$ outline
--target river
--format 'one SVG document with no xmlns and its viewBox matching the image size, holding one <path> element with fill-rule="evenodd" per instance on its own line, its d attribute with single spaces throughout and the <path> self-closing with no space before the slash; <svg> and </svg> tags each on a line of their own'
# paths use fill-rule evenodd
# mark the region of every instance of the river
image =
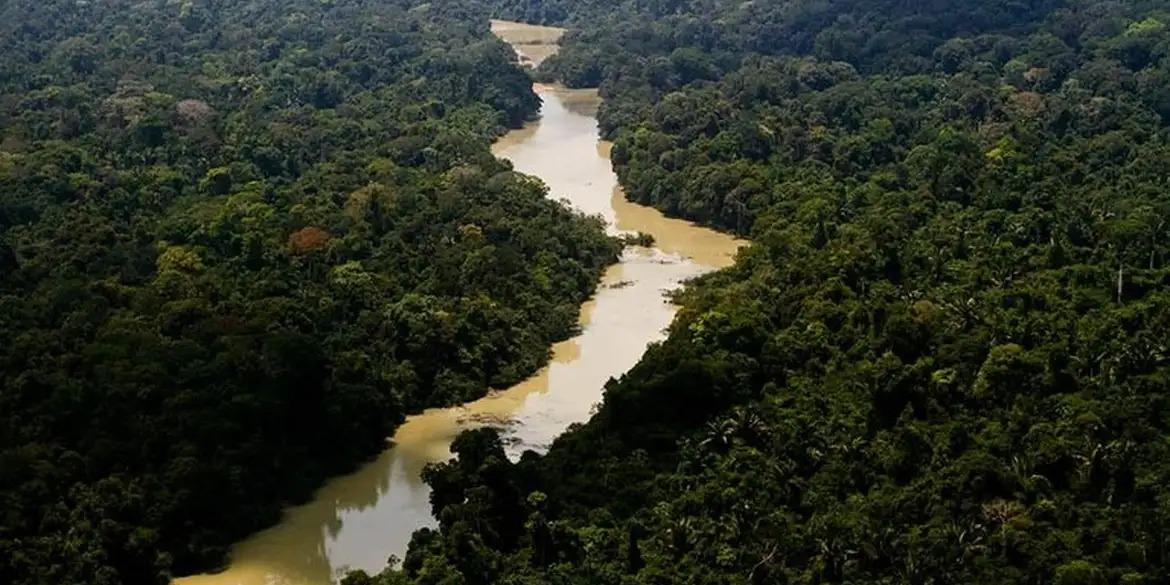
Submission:
<svg viewBox="0 0 1170 585">
<path fill-rule="evenodd" d="M 398 428 L 385 452 L 353 473 L 330 481 L 306 504 L 287 509 L 280 523 L 233 546 L 226 571 L 177 579 L 174 585 L 329 585 L 354 568 L 374 573 L 384 568 L 389 555 L 403 556 L 413 530 L 435 524 L 429 510 L 428 489 L 419 476 L 425 464 L 450 458 L 449 444 L 461 430 L 487 425 L 501 427 L 513 458 L 526 449 L 542 451 L 570 424 L 586 420 L 609 378 L 621 375 L 635 364 L 649 343 L 662 338 L 677 309 L 663 296 L 687 279 L 731 263 L 740 241 L 627 201 L 619 189 L 609 161 L 609 144 L 599 139 L 595 115 L 600 102 L 596 91 L 536 86 L 543 100 L 540 119 L 502 137 L 493 147 L 493 153 L 512 162 L 516 170 L 539 177 L 550 187 L 550 194 L 587 213 L 603 216 L 613 233 L 645 231 L 656 238 L 653 248 L 627 247 L 620 260 L 605 272 L 596 295 L 581 308 L 581 334 L 553 346 L 549 365 L 524 382 L 459 407 L 429 410 L 409 418 Z M 563 30 L 493 20 L 492 31 L 514 46 L 523 63 L 537 64 L 554 51 Z"/>
</svg>

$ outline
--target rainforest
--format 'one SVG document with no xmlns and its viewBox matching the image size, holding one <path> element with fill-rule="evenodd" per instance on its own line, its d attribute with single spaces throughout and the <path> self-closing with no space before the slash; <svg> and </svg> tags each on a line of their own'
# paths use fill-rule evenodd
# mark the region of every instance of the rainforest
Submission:
<svg viewBox="0 0 1170 585">
<path fill-rule="evenodd" d="M 466 403 L 544 372 L 554 344 L 590 330 L 586 300 L 637 282 L 606 280 L 606 270 L 658 244 L 562 197 L 555 177 L 517 173 L 522 161 L 490 147 L 509 130 L 550 122 L 572 91 L 597 91 L 597 152 L 611 159 L 621 201 L 750 242 L 667 297 L 677 314 L 628 369 L 597 383 L 598 405 L 549 444 L 516 454 L 509 424 L 478 424 L 450 441 L 450 454 L 422 470 L 434 522 L 415 530 L 406 551 L 386 551 L 386 566 L 338 577 L 343 585 L 713 584 L 1154 585 L 1170 583 L 1170 1 L 1070 0 L 193 0 L 0 2 L 0 579 L 5 584 L 156 583 L 226 567 L 233 543 L 282 519 L 281 511 L 380 452 L 402 422 L 428 408 Z M 541 54 L 522 63 L 490 19 L 565 29 L 526 41 Z M 549 173 L 582 164 L 554 141 Z"/>
</svg>

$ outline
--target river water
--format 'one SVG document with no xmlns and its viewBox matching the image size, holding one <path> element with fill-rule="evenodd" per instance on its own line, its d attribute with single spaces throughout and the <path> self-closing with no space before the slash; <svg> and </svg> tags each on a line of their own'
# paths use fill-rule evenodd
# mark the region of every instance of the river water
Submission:
<svg viewBox="0 0 1170 585">
<path fill-rule="evenodd" d="M 330 585 L 350 570 L 381 571 L 390 555 L 403 556 L 413 530 L 436 524 L 430 514 L 427 486 L 418 477 L 425 464 L 450 458 L 449 444 L 461 430 L 487 425 L 501 428 L 514 458 L 526 449 L 542 451 L 570 424 L 585 421 L 600 398 L 605 382 L 633 367 L 649 343 L 662 338 L 677 309 L 663 296 L 687 279 L 730 263 L 741 241 L 626 201 L 609 163 L 609 144 L 599 140 L 595 115 L 600 101 L 595 91 L 536 86 L 543 102 L 540 119 L 502 137 L 493 147 L 493 153 L 512 162 L 516 170 L 542 178 L 553 196 L 584 212 L 604 217 L 612 234 L 641 231 L 655 236 L 654 248 L 628 247 L 619 262 L 606 270 L 596 296 L 581 308 L 581 334 L 553 346 L 549 365 L 524 382 L 459 407 L 429 410 L 406 419 L 382 454 L 352 474 L 330 480 L 308 503 L 287 509 L 280 523 L 233 546 L 226 571 L 177 579 L 174 585 Z M 514 46 L 523 63 L 538 63 L 553 52 L 564 30 L 493 21 L 492 31 Z"/>
</svg>

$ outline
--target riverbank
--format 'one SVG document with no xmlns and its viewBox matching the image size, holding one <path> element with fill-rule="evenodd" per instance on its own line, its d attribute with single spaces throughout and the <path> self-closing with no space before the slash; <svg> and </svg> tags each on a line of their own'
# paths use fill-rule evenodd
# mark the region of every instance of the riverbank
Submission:
<svg viewBox="0 0 1170 585">
<path fill-rule="evenodd" d="M 538 177 L 548 185 L 550 195 L 585 213 L 602 216 L 611 233 L 644 232 L 654 236 L 655 246 L 626 248 L 620 262 L 607 269 L 595 297 L 581 308 L 581 334 L 553 346 L 551 363 L 526 381 L 459 407 L 433 409 L 408 418 L 393 436 L 389 449 L 354 473 L 328 482 L 309 503 L 288 509 L 280 523 L 234 546 L 227 571 L 177 580 L 175 585 L 323 585 L 336 580 L 348 570 L 380 571 L 390 555 L 402 556 L 414 530 L 435 523 L 430 514 L 429 489 L 419 478 L 424 465 L 450 458 L 449 444 L 462 431 L 483 426 L 501 427 L 513 458 L 526 449 L 541 451 L 570 424 L 587 420 L 608 379 L 623 374 L 639 360 L 647 345 L 662 338 L 677 309 L 664 296 L 690 278 L 731 263 L 741 241 L 688 222 L 667 218 L 656 210 L 628 202 L 620 190 L 609 160 L 609 144 L 598 138 L 596 114 L 600 101 L 596 91 L 536 86 L 544 102 L 540 118 L 500 138 L 493 148 L 495 155 L 511 161 L 517 171 Z M 493 23 L 493 30 L 505 40 L 527 47 L 532 38 L 550 38 L 547 30 L 532 31 L 516 22 L 502 28 Z"/>
</svg>

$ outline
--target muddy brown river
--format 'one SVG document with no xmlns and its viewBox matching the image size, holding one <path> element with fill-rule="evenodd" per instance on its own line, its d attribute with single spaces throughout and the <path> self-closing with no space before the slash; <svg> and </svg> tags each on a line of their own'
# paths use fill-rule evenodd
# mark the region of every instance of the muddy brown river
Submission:
<svg viewBox="0 0 1170 585">
<path fill-rule="evenodd" d="M 604 217 L 612 233 L 641 231 L 655 236 L 654 248 L 630 247 L 604 275 L 596 296 L 581 308 L 581 334 L 553 346 L 549 365 L 524 382 L 458 407 L 429 410 L 411 417 L 398 429 L 383 454 L 351 474 L 330 480 L 308 503 L 287 509 L 280 523 L 233 546 L 226 571 L 177 579 L 174 585 L 330 585 L 350 570 L 381 571 L 391 555 L 403 556 L 413 530 L 436 524 L 429 511 L 428 488 L 419 477 L 425 464 L 448 459 L 450 442 L 462 430 L 487 425 L 501 427 L 513 458 L 527 449 L 542 451 L 570 424 L 586 420 L 601 396 L 604 383 L 634 366 L 649 343 L 661 339 L 676 310 L 664 295 L 691 277 L 730 264 L 741 241 L 626 201 L 609 163 L 609 144 L 599 140 L 595 116 L 599 102 L 596 91 L 536 86 L 543 100 L 540 119 L 501 138 L 492 149 L 497 156 L 510 160 L 517 170 L 543 179 L 553 196 L 584 212 Z M 554 52 L 563 30 L 493 20 L 492 31 L 514 46 L 523 63 L 537 63 Z"/>
</svg>

